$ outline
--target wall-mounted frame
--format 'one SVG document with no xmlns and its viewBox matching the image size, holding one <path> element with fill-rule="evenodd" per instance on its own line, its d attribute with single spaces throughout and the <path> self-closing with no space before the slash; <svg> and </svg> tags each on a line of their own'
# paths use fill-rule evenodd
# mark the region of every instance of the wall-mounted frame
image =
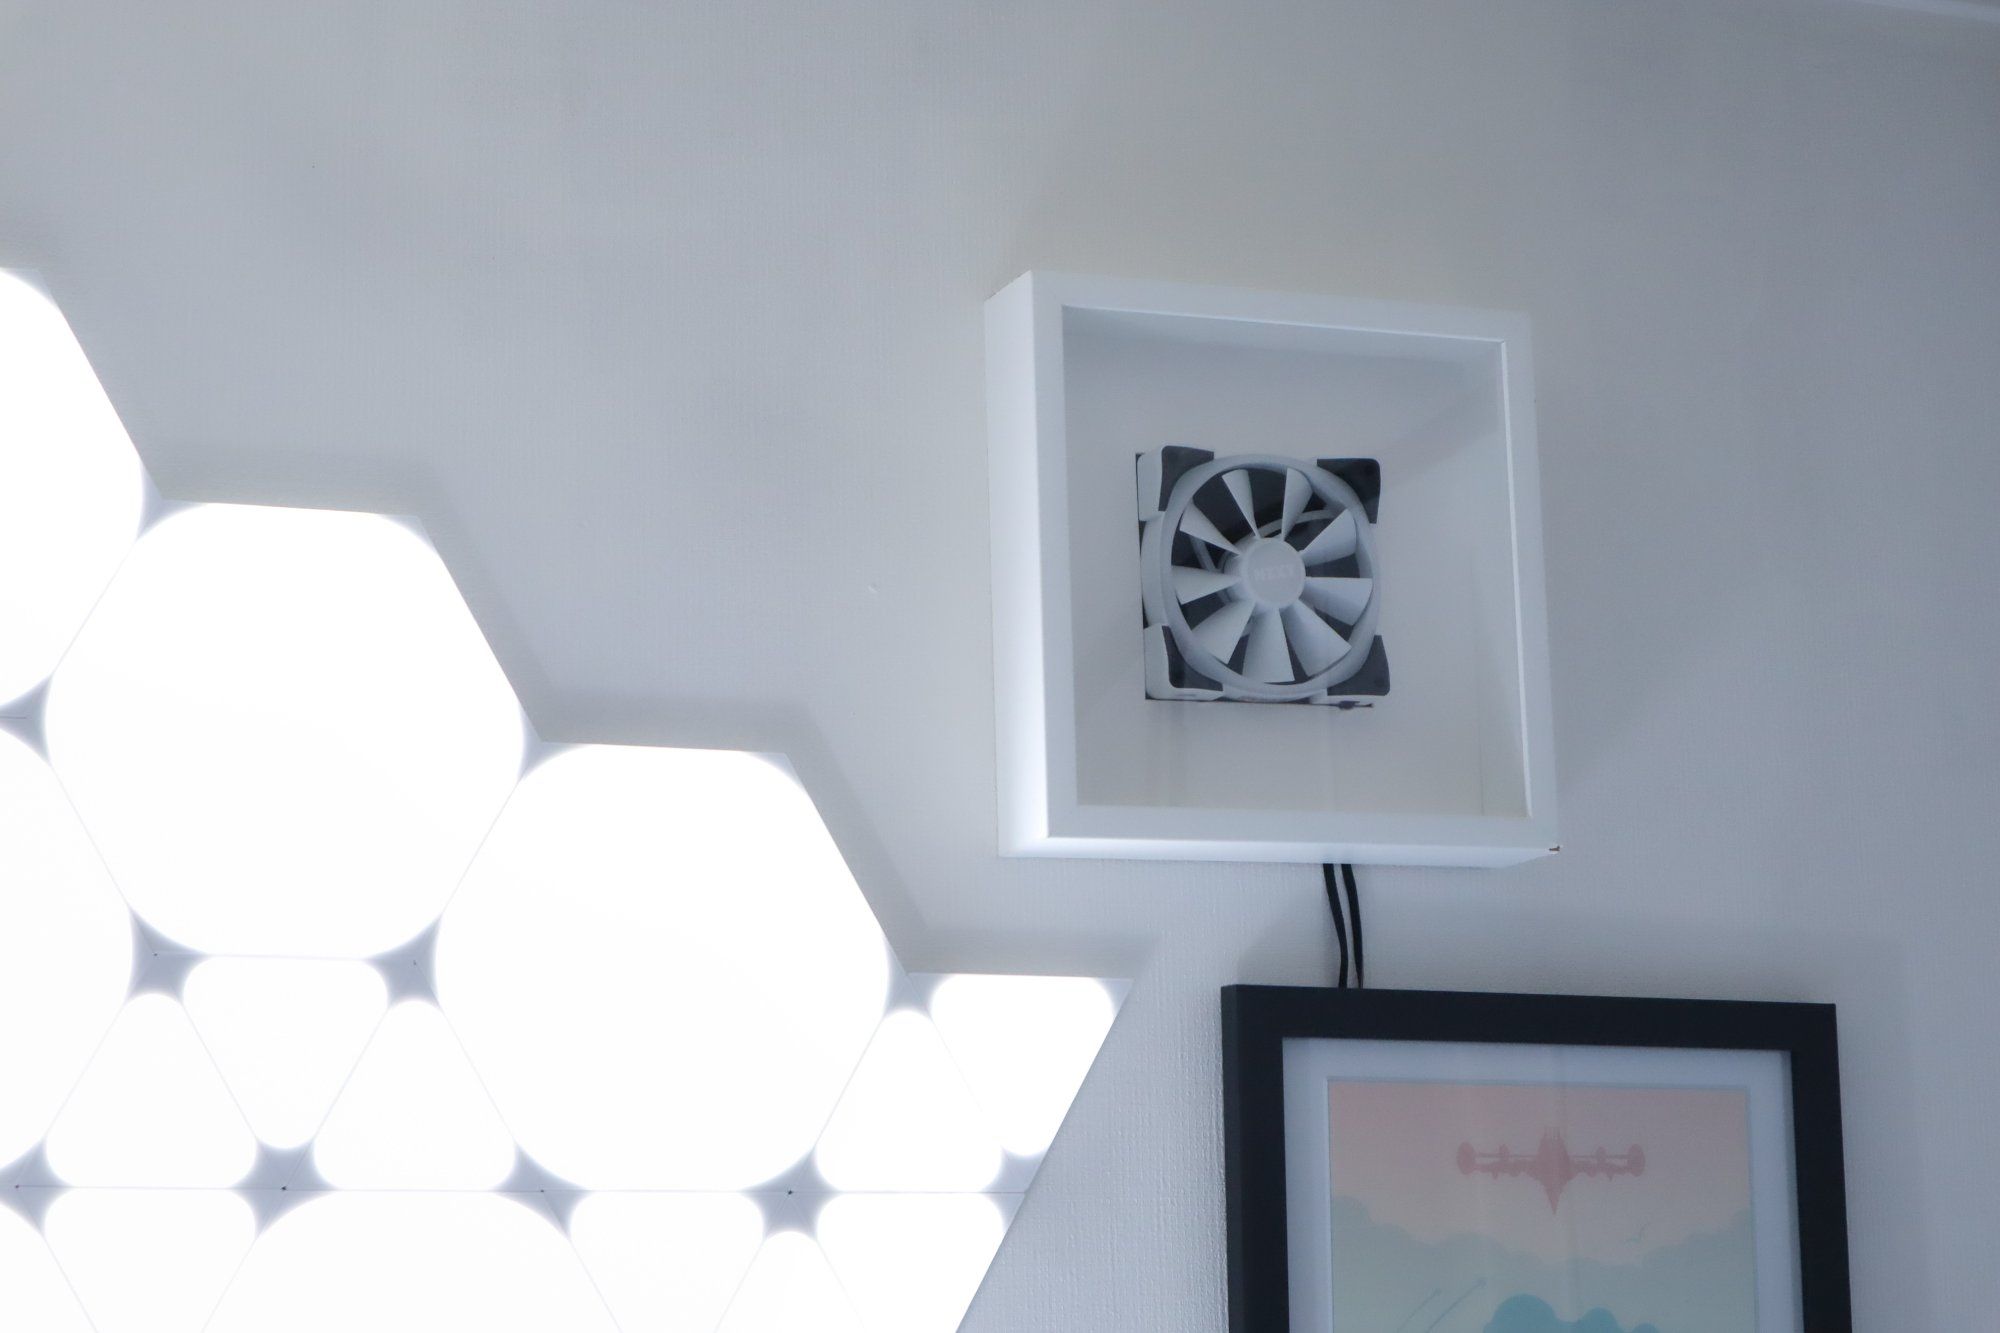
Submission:
<svg viewBox="0 0 2000 1333">
<path fill-rule="evenodd" d="M 1847 1333 L 1851 1330 L 1836 1026 L 1831 1005 L 1235 986 L 1222 991 L 1231 1333 L 1362 1333 L 1411 1328 L 1442 1333 L 1801 1333 Z"/>
<path fill-rule="evenodd" d="M 1001 850 L 1009 854 L 1500 866 L 1552 852 L 1557 842 L 1531 358 L 1527 320 L 1517 314 L 1036 272 L 1014 281 L 986 304 Z M 1370 554 L 1380 562 L 1379 628 L 1395 683 L 1341 707 L 1164 698 L 1150 690 L 1140 591 L 1144 459 L 1174 444 L 1213 454 L 1292 458 L 1323 473 L 1379 465 L 1379 513 Z"/>
</svg>

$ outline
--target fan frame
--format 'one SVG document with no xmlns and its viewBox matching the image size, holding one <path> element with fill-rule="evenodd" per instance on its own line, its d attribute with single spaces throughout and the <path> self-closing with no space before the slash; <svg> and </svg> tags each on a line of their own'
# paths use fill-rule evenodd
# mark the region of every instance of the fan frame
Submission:
<svg viewBox="0 0 2000 1333">
<path fill-rule="evenodd" d="M 1369 506 L 1351 485 L 1318 462 L 1274 453 L 1211 455 L 1177 477 L 1158 513 L 1143 519 L 1141 535 L 1141 592 L 1147 628 L 1163 627 L 1188 668 L 1217 684 L 1217 692 L 1175 689 L 1166 700 L 1316 704 L 1345 694 L 1380 693 L 1376 688 L 1342 692 L 1337 687 L 1359 676 L 1377 651 L 1381 582 Z M 1291 682 L 1262 682 L 1232 668 L 1202 645 L 1181 601 L 1170 586 L 1173 542 L 1181 533 L 1183 520 L 1198 493 L 1211 481 L 1238 470 L 1258 470 L 1301 473 L 1319 501 L 1353 514 L 1356 532 L 1355 561 L 1372 586 L 1361 616 L 1342 635 L 1348 642 L 1347 651 L 1321 671 Z M 1208 545 L 1201 538 L 1189 537 L 1199 547 Z M 1252 530 L 1263 536 L 1262 524 Z M 1149 695 L 1154 695 L 1149 672 Z"/>
</svg>

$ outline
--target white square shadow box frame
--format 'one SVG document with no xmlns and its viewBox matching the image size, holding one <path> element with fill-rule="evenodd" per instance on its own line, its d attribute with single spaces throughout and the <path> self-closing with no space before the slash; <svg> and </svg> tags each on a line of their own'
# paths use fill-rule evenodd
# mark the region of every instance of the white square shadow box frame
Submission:
<svg viewBox="0 0 2000 1333">
<path fill-rule="evenodd" d="M 1527 318 L 1501 312 L 1031 272 L 989 299 L 986 310 L 1001 850 L 1017 855 L 1499 866 L 1558 849 L 1531 358 Z M 1233 560 L 1257 567 L 1213 600 L 1264 598 L 1217 623 L 1251 626 L 1241 643 L 1224 634 L 1217 665 L 1257 663 L 1257 619 L 1265 621 L 1264 679 L 1304 677 L 1346 640 L 1281 634 L 1302 608 L 1276 605 L 1305 573 L 1370 576 L 1306 581 L 1373 590 L 1365 628 L 1385 652 L 1366 674 L 1378 687 L 1337 686 L 1306 704 L 1258 701 L 1254 669 L 1244 690 L 1211 689 L 1205 677 L 1163 699 L 1163 641 L 1175 672 L 1186 670 L 1142 603 L 1141 521 L 1158 510 L 1162 451 L 1172 458 L 1255 456 L 1276 481 L 1214 475 L 1209 510 L 1225 528 L 1209 551 L 1182 538 L 1174 559 L 1201 562 L 1190 590 L 1229 580 Z M 1326 471 L 1371 486 L 1380 471 L 1359 567 L 1300 568 L 1278 542 L 1311 548 L 1301 533 L 1338 510 Z"/>
</svg>

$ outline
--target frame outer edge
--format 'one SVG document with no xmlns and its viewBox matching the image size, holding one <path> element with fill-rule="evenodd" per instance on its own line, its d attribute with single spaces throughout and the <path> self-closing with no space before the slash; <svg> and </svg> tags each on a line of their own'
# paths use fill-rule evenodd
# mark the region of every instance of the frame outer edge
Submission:
<svg viewBox="0 0 2000 1333">
<path fill-rule="evenodd" d="M 1036 277 L 1031 271 L 1011 282 L 983 305 L 985 357 L 996 762 L 996 849 L 1005 856 L 1033 853 L 1049 834 L 1042 582 L 1041 526 L 1038 515 L 1037 400 L 1041 387 L 1035 359 Z"/>
<path fill-rule="evenodd" d="M 1231 1333 L 1289 1333 L 1289 1268 L 1283 1123 L 1282 1025 L 1272 1022 L 1270 988 L 1226 985 L 1221 992 L 1224 1076 L 1223 1099 L 1228 1291 L 1228 1327 Z"/>
<path fill-rule="evenodd" d="M 1800 1006 L 1799 1026 L 1803 1029 L 1791 1053 L 1801 1310 L 1806 1329 L 1850 1333 L 1853 1324 L 1836 1009 L 1831 1005 Z"/>
<path fill-rule="evenodd" d="M 1808 1333 L 1853 1333 L 1836 1008 L 1832 1004 L 1481 992 L 1353 990 L 1289 986 L 1234 985 L 1221 988 L 1229 1321 L 1230 1333 L 1290 1333 L 1288 1236 L 1285 1192 L 1282 1046 L 1286 1037 L 1773 1051 L 1789 1059 L 1801 1322 Z"/>
</svg>

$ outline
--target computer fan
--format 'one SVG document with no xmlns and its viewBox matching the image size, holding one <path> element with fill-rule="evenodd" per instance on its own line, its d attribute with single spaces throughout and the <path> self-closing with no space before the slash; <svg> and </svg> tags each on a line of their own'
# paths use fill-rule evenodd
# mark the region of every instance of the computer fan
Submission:
<svg viewBox="0 0 2000 1333">
<path fill-rule="evenodd" d="M 1147 696 L 1160 700 L 1312 703 L 1356 708 L 1362 696 L 1384 696 L 1390 687 L 1386 654 L 1377 633 L 1380 591 L 1373 530 L 1380 496 L 1380 469 L 1376 459 L 1301 459 L 1262 454 L 1219 457 L 1209 451 L 1174 444 L 1138 457 L 1142 596 Z"/>
</svg>

